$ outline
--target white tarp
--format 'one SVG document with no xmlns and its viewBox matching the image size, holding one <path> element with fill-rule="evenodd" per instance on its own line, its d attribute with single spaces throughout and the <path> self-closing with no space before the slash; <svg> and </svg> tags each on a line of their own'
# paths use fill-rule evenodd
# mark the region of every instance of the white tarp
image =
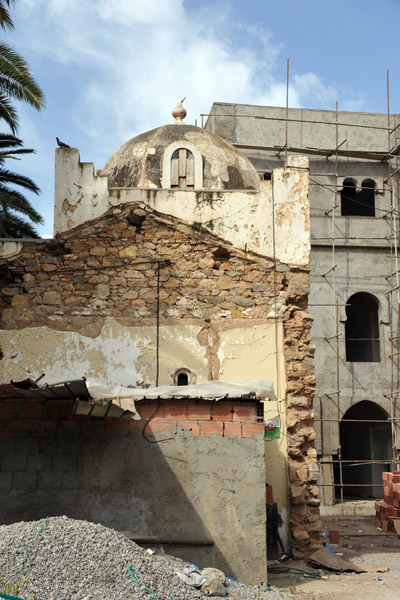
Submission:
<svg viewBox="0 0 400 600">
<path fill-rule="evenodd" d="M 165 385 L 147 389 L 123 387 L 119 385 L 105 385 L 93 380 L 86 380 L 86 385 L 90 394 L 94 398 L 131 398 L 137 401 L 145 399 L 151 399 L 190 398 L 194 399 L 199 398 L 217 401 L 221 399 L 228 398 L 253 397 L 259 399 L 274 399 L 273 382 L 269 380 L 218 381 L 209 381 L 205 383 L 181 386 L 173 386 Z"/>
<path fill-rule="evenodd" d="M 135 401 L 161 399 L 182 399 L 187 398 L 196 399 L 200 398 L 212 401 L 218 401 L 226 398 L 269 399 L 275 399 L 272 380 L 218 381 L 211 381 L 200 384 L 181 386 L 170 386 L 166 385 L 147 389 L 141 389 L 106 384 L 93 380 L 86 380 L 86 386 L 91 397 L 89 401 L 78 400 L 75 405 L 75 413 L 91 416 L 117 418 L 127 414 L 136 419 L 140 419 L 135 407 Z"/>
</svg>

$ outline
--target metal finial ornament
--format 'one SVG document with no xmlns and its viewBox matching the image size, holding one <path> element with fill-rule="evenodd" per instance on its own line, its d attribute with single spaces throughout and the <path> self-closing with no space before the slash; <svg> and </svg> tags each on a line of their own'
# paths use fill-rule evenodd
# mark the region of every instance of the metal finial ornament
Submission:
<svg viewBox="0 0 400 600">
<path fill-rule="evenodd" d="M 175 124 L 179 125 L 183 124 L 183 120 L 186 116 L 187 115 L 187 111 L 185 109 L 182 105 L 182 104 L 186 98 L 186 97 L 181 100 L 181 101 L 177 103 L 176 107 L 172 110 L 172 115 L 175 119 Z"/>
</svg>

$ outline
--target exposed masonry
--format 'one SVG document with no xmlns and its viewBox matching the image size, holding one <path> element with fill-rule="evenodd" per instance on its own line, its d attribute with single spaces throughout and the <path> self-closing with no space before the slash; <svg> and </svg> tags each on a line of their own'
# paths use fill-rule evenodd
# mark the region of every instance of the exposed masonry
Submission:
<svg viewBox="0 0 400 600">
<path fill-rule="evenodd" d="M 288 266 L 254 254 L 236 249 L 201 228 L 188 226 L 180 220 L 153 212 L 142 205 L 125 204 L 115 208 L 107 215 L 56 237 L 54 241 L 24 245 L 20 255 L 13 261 L 0 297 L 2 312 L 1 326 L 5 329 L 45 326 L 60 331 L 78 331 L 82 336 L 98 337 L 107 318 L 130 327 L 154 323 L 157 309 L 157 263 L 149 264 L 141 261 L 171 261 L 171 266 L 162 263 L 160 271 L 160 323 L 196 323 L 202 327 L 197 340 L 204 346 L 209 379 L 218 378 L 219 368 L 218 348 L 220 331 L 234 326 L 253 327 L 258 324 L 282 322 L 284 329 L 290 494 L 290 517 L 293 535 L 299 550 L 305 549 L 311 540 L 319 538 L 319 519 L 315 438 L 312 405 L 315 385 L 313 355 L 314 349 L 310 342 L 311 318 L 307 310 L 309 287 L 309 268 Z M 205 425 L 208 430 L 221 435 L 229 430 L 238 431 L 234 419 L 222 422 L 214 420 Z M 129 216 L 139 212 L 144 218 L 139 227 L 129 223 Z M 153 420 L 151 426 L 168 427 L 168 419 Z M 194 426 L 192 436 L 198 431 Z"/>
</svg>

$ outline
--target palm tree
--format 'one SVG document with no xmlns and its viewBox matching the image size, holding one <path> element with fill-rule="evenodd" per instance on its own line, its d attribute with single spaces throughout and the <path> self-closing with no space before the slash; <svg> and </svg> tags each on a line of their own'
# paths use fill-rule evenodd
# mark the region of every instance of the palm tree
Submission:
<svg viewBox="0 0 400 600">
<path fill-rule="evenodd" d="M 38 238 L 39 236 L 31 224 L 21 217 L 27 217 L 32 223 L 37 224 L 43 223 L 43 219 L 21 192 L 9 186 L 19 186 L 32 192 L 38 195 L 40 191 L 37 185 L 29 178 L 10 171 L 4 167 L 5 160 L 10 159 L 19 160 L 17 155 L 34 153 L 34 149 L 29 149 L 23 148 L 23 141 L 11 134 L 0 134 L 0 237 L 25 238 Z"/>
</svg>

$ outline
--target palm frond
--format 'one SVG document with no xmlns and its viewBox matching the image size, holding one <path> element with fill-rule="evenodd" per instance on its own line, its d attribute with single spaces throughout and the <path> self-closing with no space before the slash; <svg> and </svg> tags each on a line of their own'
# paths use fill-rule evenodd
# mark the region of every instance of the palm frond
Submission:
<svg viewBox="0 0 400 600">
<path fill-rule="evenodd" d="M 16 51 L 0 40 L 0 92 L 5 93 L 10 97 L 20 100 L 26 101 L 39 111 L 44 107 L 44 94 L 32 75 L 28 64 L 22 56 Z"/>
<path fill-rule="evenodd" d="M 14 25 L 10 15 L 7 7 L 9 7 L 15 3 L 15 0 L 0 0 L 0 27 L 3 29 L 10 29 L 10 30 L 14 29 Z"/>
<path fill-rule="evenodd" d="M 25 176 L 14 173 L 0 166 L 0 185 L 3 183 L 18 185 L 35 193 L 35 194 L 39 194 L 40 190 L 38 186 L 29 178 Z"/>
<path fill-rule="evenodd" d="M 19 238 L 34 238 L 36 239 L 40 237 L 32 225 L 20 217 L 7 211 L 0 210 L 0 237 Z"/>
<path fill-rule="evenodd" d="M 27 217 L 36 224 L 43 224 L 43 218 L 25 197 L 19 191 L 6 188 L 4 186 L 0 186 L 0 206 L 3 211 L 15 211 L 20 213 Z"/>
</svg>

